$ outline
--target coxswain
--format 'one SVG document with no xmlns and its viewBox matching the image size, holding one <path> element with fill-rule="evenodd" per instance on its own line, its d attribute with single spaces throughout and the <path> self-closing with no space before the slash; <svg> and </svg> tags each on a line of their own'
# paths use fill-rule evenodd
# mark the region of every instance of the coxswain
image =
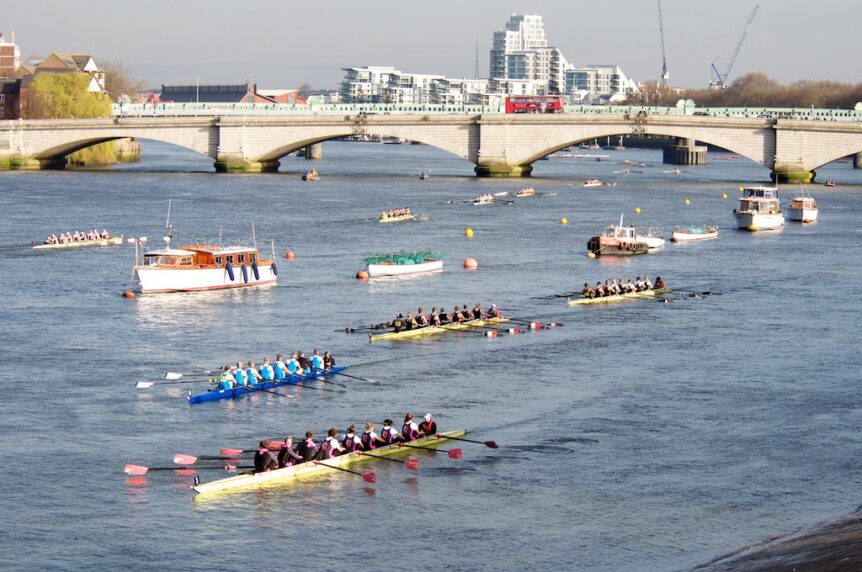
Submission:
<svg viewBox="0 0 862 572">
<path fill-rule="evenodd" d="M 248 380 L 247 373 L 244 367 L 242 362 L 237 362 L 233 373 L 236 385 L 241 385 L 243 386 L 248 385 Z"/>
<path fill-rule="evenodd" d="M 427 316 L 425 315 L 423 306 L 417 309 L 417 313 L 414 319 L 418 327 L 424 327 L 428 326 L 430 322 Z"/>
<path fill-rule="evenodd" d="M 351 452 L 364 449 L 363 448 L 361 441 L 359 437 L 355 435 L 355 425 L 350 425 L 347 429 L 344 437 L 341 443 L 344 450 L 348 452 Z"/>
<path fill-rule="evenodd" d="M 364 451 L 376 449 L 378 445 L 385 445 L 388 443 L 380 437 L 374 430 L 374 424 L 368 421 L 365 425 L 365 430 L 360 438 Z"/>
<path fill-rule="evenodd" d="M 274 378 L 280 382 L 285 377 L 287 373 L 287 369 L 283 357 L 283 356 L 280 352 L 276 357 L 276 361 L 273 368 L 274 372 Z"/>
<path fill-rule="evenodd" d="M 218 383 L 218 390 L 225 390 L 232 389 L 234 385 L 235 380 L 230 371 L 231 369 L 229 365 L 225 365 L 222 370 L 219 376 Z"/>
<path fill-rule="evenodd" d="M 657 276 L 656 281 L 654 285 L 655 289 L 661 289 L 665 288 L 664 282 L 663 281 L 660 276 Z"/>
<path fill-rule="evenodd" d="M 262 379 L 267 381 L 271 381 L 275 379 L 274 370 L 273 366 L 270 363 L 269 358 L 265 356 L 263 359 L 260 369 L 260 375 Z"/>
<path fill-rule="evenodd" d="M 324 353 L 323 360 L 323 368 L 326 370 L 331 370 L 336 364 L 334 358 L 331 353 L 327 351 Z"/>
<path fill-rule="evenodd" d="M 397 333 L 405 329 L 406 329 L 406 324 L 404 320 L 403 315 L 399 313 L 392 321 L 390 325 L 395 333 Z"/>
<path fill-rule="evenodd" d="M 480 303 L 477 302 L 474 307 L 472 311 L 472 318 L 477 320 L 482 318 L 483 316 L 483 311 L 482 311 Z"/>
<path fill-rule="evenodd" d="M 262 379 L 261 375 L 256 367 L 254 360 L 249 360 L 248 365 L 246 369 L 246 373 L 248 377 L 249 384 L 254 384 L 259 383 Z"/>
<path fill-rule="evenodd" d="M 301 373 L 306 374 L 311 372 L 311 362 L 305 356 L 304 352 L 300 351 L 299 350 L 297 360 L 299 365 L 301 369 Z"/>
<path fill-rule="evenodd" d="M 298 445 L 296 453 L 301 457 L 303 462 L 311 461 L 318 455 L 318 446 L 314 441 L 312 432 L 305 432 L 305 439 Z"/>
<path fill-rule="evenodd" d="M 319 354 L 319 350 L 314 348 L 313 354 L 310 360 L 310 363 L 312 371 L 319 371 L 324 369 L 323 364 L 323 358 Z"/>
<path fill-rule="evenodd" d="M 408 412 L 405 416 L 404 422 L 402 426 L 402 437 L 404 442 L 408 442 L 416 440 L 419 436 L 419 429 L 416 423 L 414 422 L 412 413 Z"/>
<path fill-rule="evenodd" d="M 393 421 L 390 419 L 385 419 L 383 422 L 383 427 L 381 431 L 380 437 L 386 444 L 390 444 L 402 441 L 401 437 L 397 430 L 392 427 Z"/>
<path fill-rule="evenodd" d="M 330 428 L 327 434 L 327 436 L 321 444 L 319 453 L 318 454 L 318 458 L 322 460 L 333 458 L 346 450 L 341 445 L 336 437 L 336 428 Z"/>
<path fill-rule="evenodd" d="M 502 316 L 499 310 L 495 304 L 492 304 L 490 308 L 486 311 L 485 316 L 488 318 L 501 318 Z"/>
<path fill-rule="evenodd" d="M 302 458 L 292 447 L 292 436 L 288 436 L 284 439 L 277 457 L 278 467 L 283 468 L 295 465 L 296 464 L 302 462 Z"/>
<path fill-rule="evenodd" d="M 653 285 L 650 280 L 647 274 L 644 277 L 645 290 L 651 290 L 653 289 Z"/>
<path fill-rule="evenodd" d="M 274 455 L 269 451 L 264 441 L 260 441 L 259 448 L 254 457 L 254 472 L 257 473 L 266 472 L 278 468 L 278 461 Z"/>
<path fill-rule="evenodd" d="M 433 419 L 430 413 L 426 413 L 424 417 L 424 421 L 419 424 L 419 431 L 421 435 L 425 436 L 429 436 L 436 435 L 437 431 L 437 424 Z"/>
</svg>

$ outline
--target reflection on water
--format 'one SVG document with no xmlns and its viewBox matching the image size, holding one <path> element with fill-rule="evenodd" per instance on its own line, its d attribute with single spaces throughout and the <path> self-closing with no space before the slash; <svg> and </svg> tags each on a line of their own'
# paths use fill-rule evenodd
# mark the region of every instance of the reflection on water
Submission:
<svg viewBox="0 0 862 572">
<path fill-rule="evenodd" d="M 387 276 L 368 278 L 368 290 L 370 293 L 381 294 L 400 291 L 405 285 L 423 281 L 430 281 L 425 285 L 430 287 L 436 284 L 440 280 L 434 280 L 443 274 L 443 269 L 434 271 L 397 276 Z"/>
<path fill-rule="evenodd" d="M 137 322 L 143 327 L 160 329 L 171 326 L 210 328 L 223 324 L 234 314 L 233 310 L 239 308 L 245 312 L 258 306 L 262 311 L 272 305 L 277 285 L 271 284 L 261 286 L 208 291 L 141 295 L 134 302 Z"/>
</svg>

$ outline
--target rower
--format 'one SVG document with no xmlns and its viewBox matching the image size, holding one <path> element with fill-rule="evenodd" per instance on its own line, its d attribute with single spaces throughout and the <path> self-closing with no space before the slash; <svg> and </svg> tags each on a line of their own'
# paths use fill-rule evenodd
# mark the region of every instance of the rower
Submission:
<svg viewBox="0 0 862 572">
<path fill-rule="evenodd" d="M 292 352 L 289 360 L 286 365 L 287 375 L 297 375 L 301 373 L 300 365 L 297 359 L 297 352 Z"/>
<path fill-rule="evenodd" d="M 266 472 L 278 468 L 278 459 L 267 449 L 265 441 L 260 441 L 259 448 L 254 457 L 254 472 L 259 473 Z"/>
<path fill-rule="evenodd" d="M 648 275 L 645 275 L 644 278 L 645 290 L 651 290 L 653 289 L 653 285 L 649 279 Z"/>
<path fill-rule="evenodd" d="M 323 369 L 323 358 L 319 354 L 319 350 L 314 348 L 313 354 L 310 360 L 310 363 L 312 371 L 319 371 Z"/>
<path fill-rule="evenodd" d="M 316 457 L 318 453 L 318 446 L 314 441 L 312 432 L 306 432 L 304 440 L 299 445 L 296 452 L 301 458 L 303 462 L 310 461 Z"/>
<path fill-rule="evenodd" d="M 610 296 L 615 294 L 614 288 L 613 290 L 610 280 L 606 280 L 604 284 L 604 288 L 606 293 L 606 295 Z"/>
<path fill-rule="evenodd" d="M 324 353 L 323 360 L 323 366 L 324 370 L 329 370 L 333 368 L 336 364 L 334 358 L 331 353 L 328 351 Z"/>
<path fill-rule="evenodd" d="M 626 285 L 627 292 L 633 293 L 637 291 L 635 284 L 633 284 L 631 279 L 628 279 L 628 281 Z"/>
<path fill-rule="evenodd" d="M 501 318 L 502 316 L 495 304 L 492 304 L 491 306 L 485 314 L 487 318 Z"/>
<path fill-rule="evenodd" d="M 582 297 L 585 298 L 593 298 L 595 293 L 595 291 L 590 287 L 588 282 L 585 282 L 582 291 Z"/>
<path fill-rule="evenodd" d="M 406 329 L 409 330 L 417 329 L 419 327 L 416 321 L 411 312 L 408 312 L 405 321 Z"/>
<path fill-rule="evenodd" d="M 431 313 L 429 317 L 429 321 L 430 325 L 435 326 L 441 326 L 441 321 L 437 311 L 436 307 L 432 307 Z"/>
<path fill-rule="evenodd" d="M 260 375 L 262 379 L 267 381 L 271 381 L 275 379 L 273 366 L 271 365 L 268 357 L 264 357 L 261 366 L 260 371 Z"/>
<path fill-rule="evenodd" d="M 393 421 L 390 419 L 385 419 L 383 422 L 383 427 L 381 431 L 380 437 L 386 444 L 390 444 L 403 441 L 400 435 L 392 426 Z"/>
<path fill-rule="evenodd" d="M 249 360 L 248 365 L 246 369 L 246 373 L 248 377 L 249 384 L 254 384 L 259 383 L 262 379 L 262 377 L 255 365 L 255 363 L 253 360 Z"/>
<path fill-rule="evenodd" d="M 426 436 L 431 436 L 437 434 L 437 426 L 430 413 L 426 413 L 424 417 L 424 421 L 419 424 L 419 431 L 421 435 Z"/>
<path fill-rule="evenodd" d="M 415 323 L 416 321 L 418 327 L 425 327 L 429 325 L 429 318 L 425 315 L 423 306 L 417 309 L 417 314 L 415 318 Z"/>
<path fill-rule="evenodd" d="M 441 307 L 439 312 L 438 314 L 438 318 L 440 325 L 446 324 L 447 323 L 451 321 L 449 315 L 448 315 L 443 307 Z"/>
<path fill-rule="evenodd" d="M 248 380 L 247 373 L 244 367 L 242 362 L 237 362 L 233 373 L 235 381 L 235 385 L 241 385 L 243 386 L 248 385 Z"/>
<path fill-rule="evenodd" d="M 231 369 L 229 365 L 225 365 L 219 377 L 218 388 L 220 390 L 227 390 L 233 388 L 234 384 L 234 377 L 231 375 L 230 370 Z"/>
<path fill-rule="evenodd" d="M 474 307 L 472 313 L 473 320 L 474 319 L 481 319 L 483 316 L 483 311 L 482 311 L 480 303 L 477 302 Z"/>
<path fill-rule="evenodd" d="M 342 441 L 342 445 L 345 451 L 350 452 L 357 451 L 361 451 L 363 448 L 360 438 L 355 435 L 355 425 L 350 425 L 347 429 L 344 437 Z"/>
<path fill-rule="evenodd" d="M 378 444 L 385 445 L 388 443 L 374 432 L 374 424 L 368 421 L 365 425 L 365 430 L 360 439 L 364 450 L 372 450 L 377 448 Z"/>
<path fill-rule="evenodd" d="M 460 323 L 465 321 L 465 317 L 458 306 L 456 305 L 453 312 L 452 319 L 452 323 Z"/>
<path fill-rule="evenodd" d="M 285 377 L 287 370 L 286 366 L 283 359 L 283 356 L 280 352 L 276 357 L 276 361 L 274 365 L 274 380 L 281 381 Z"/>
<path fill-rule="evenodd" d="M 278 467 L 281 468 L 292 466 L 302 461 L 302 457 L 292 448 L 292 436 L 287 436 L 281 445 L 281 448 L 277 457 Z"/>
<path fill-rule="evenodd" d="M 341 445 L 336 437 L 336 428 L 330 428 L 327 434 L 327 436 L 322 443 L 318 455 L 318 457 L 322 460 L 333 458 L 339 454 L 344 452 L 346 450 Z"/>
<path fill-rule="evenodd" d="M 640 292 L 646 290 L 646 285 L 643 279 L 639 276 L 638 275 L 636 282 L 636 287 L 638 292 Z"/>
<path fill-rule="evenodd" d="M 416 423 L 414 422 L 412 413 L 408 412 L 405 416 L 404 422 L 402 426 L 402 435 L 404 442 L 408 442 L 416 440 L 419 436 L 419 429 Z"/>
<path fill-rule="evenodd" d="M 311 362 L 305 356 L 304 352 L 300 351 L 297 358 L 298 363 L 301 369 L 301 373 L 306 374 L 311 372 Z"/>
<path fill-rule="evenodd" d="M 661 289 L 665 288 L 664 282 L 663 281 L 660 276 L 657 276 L 654 286 L 655 289 Z"/>
<path fill-rule="evenodd" d="M 103 229 L 101 234 L 101 238 L 105 239 L 109 239 L 110 237 L 110 235 L 106 229 Z"/>
<path fill-rule="evenodd" d="M 465 303 L 462 307 L 462 311 L 461 311 L 465 321 L 468 321 L 472 319 L 472 315 L 466 304 Z"/>
<path fill-rule="evenodd" d="M 596 297 L 604 297 L 606 294 L 602 285 L 601 286 L 601 282 L 597 281 L 595 287 Z"/>
</svg>

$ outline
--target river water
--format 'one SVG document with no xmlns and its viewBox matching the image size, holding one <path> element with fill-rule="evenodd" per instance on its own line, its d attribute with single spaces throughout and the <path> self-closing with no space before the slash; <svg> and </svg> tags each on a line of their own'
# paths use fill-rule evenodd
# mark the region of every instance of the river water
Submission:
<svg viewBox="0 0 862 572">
<path fill-rule="evenodd" d="M 851 511 L 859 504 L 862 396 L 858 390 L 861 237 L 856 213 L 862 203 L 862 172 L 842 162 L 821 169 L 838 187 L 810 186 L 822 209 L 817 225 L 790 223 L 779 233 L 755 234 L 733 230 L 731 214 L 740 183 L 767 182 L 768 171 L 741 158 L 668 172 L 657 150 L 600 151 L 603 161 L 580 158 L 539 161 L 530 180 L 475 179 L 471 164 L 426 146 L 326 143 L 317 184 L 299 180 L 310 162 L 286 157 L 277 175 L 215 175 L 209 159 L 168 146 L 144 142 L 142 162 L 101 172 L 0 172 L 0 201 L 6 222 L 0 227 L 1 359 L 5 379 L 0 420 L 3 538 L 0 555 L 4 569 L 246 570 L 256 566 L 328 570 L 461 569 L 685 570 L 750 543 Z M 462 442 L 463 459 L 422 452 L 418 473 L 394 463 L 375 463 L 376 485 L 345 473 L 283 487 L 196 500 L 189 489 L 193 477 L 166 471 L 135 479 L 122 474 L 124 463 L 168 467 L 174 453 L 216 454 L 221 447 L 252 447 L 261 439 L 391 418 L 399 422 L 405 411 L 434 413 L 441 430 L 466 427 L 477 440 L 496 439 L 499 450 Z M 23 245 L 53 232 L 96 227 L 160 243 L 169 199 L 178 243 L 196 240 L 250 241 L 252 220 L 259 245 L 273 243 L 281 271 L 278 287 L 260 290 L 124 298 L 135 254 L 129 246 L 70 252 L 40 252 Z M 136 389 L 135 382 L 298 349 L 330 349 L 349 373 L 382 382 L 377 385 L 341 377 L 347 391 L 290 390 L 291 399 L 265 394 L 189 407 L 183 397 L 190 384 Z M 398 310 L 495 302 L 515 317 L 562 322 L 563 327 L 520 335 L 453 334 L 417 342 L 369 344 L 365 335 L 335 331 L 389 318 Z M 640 225 L 662 227 L 667 239 L 673 225 L 718 223 L 721 237 L 703 244 L 668 245 L 659 253 L 626 259 L 587 259 L 585 241 L 621 215 Z M 644 274 L 663 276 L 668 286 L 715 294 L 599 307 L 567 308 L 564 298 L 537 298 L 577 289 L 585 282 Z M 445 252 L 445 272 L 405 280 L 360 282 L 353 278 L 366 254 L 401 249 L 432 248 Z M 526 183 L 545 195 L 489 208 L 454 202 L 485 192 L 513 192 Z M 376 212 L 406 205 L 425 217 L 420 222 L 380 225 Z M 617 181 L 616 187 L 582 188 L 588 176 Z M 623 175 L 624 159 L 648 164 Z M 474 273 L 460 268 L 467 256 L 480 262 Z M 221 477 L 219 471 L 200 471 L 202 481 Z M 288 247 L 297 254 L 290 262 L 280 259 Z"/>
</svg>

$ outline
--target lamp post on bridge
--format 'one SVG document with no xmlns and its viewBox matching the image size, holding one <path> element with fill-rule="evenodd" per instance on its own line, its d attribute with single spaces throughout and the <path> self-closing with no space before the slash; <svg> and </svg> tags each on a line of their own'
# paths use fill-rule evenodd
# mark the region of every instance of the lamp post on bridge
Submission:
<svg viewBox="0 0 862 572">
<path fill-rule="evenodd" d="M 200 77 L 197 77 L 196 80 L 196 103 L 199 103 L 199 99 L 200 81 Z"/>
</svg>

